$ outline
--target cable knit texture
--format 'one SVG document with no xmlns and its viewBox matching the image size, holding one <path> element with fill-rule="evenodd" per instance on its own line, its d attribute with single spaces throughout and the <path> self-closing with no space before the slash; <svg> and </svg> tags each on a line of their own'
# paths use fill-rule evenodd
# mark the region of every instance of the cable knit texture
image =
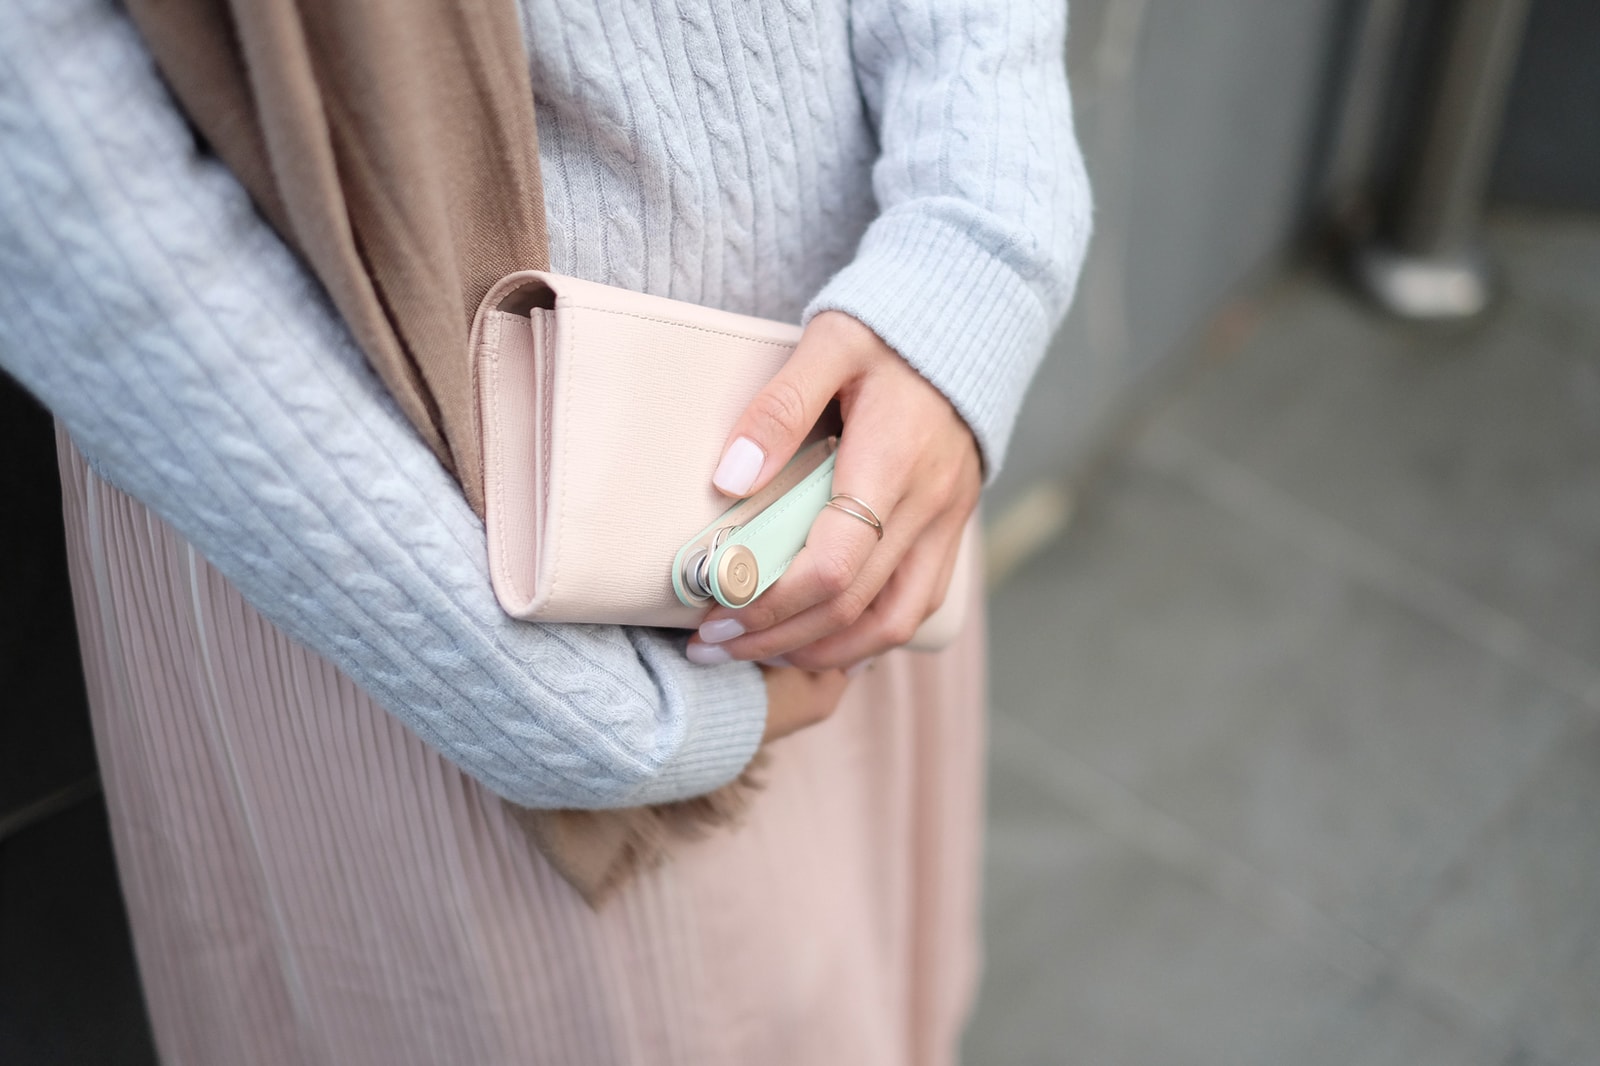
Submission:
<svg viewBox="0 0 1600 1066">
<path fill-rule="evenodd" d="M 314 284 L 255 214 L 233 178 L 196 149 L 129 24 L 108 0 L 14 0 L 0 15 L 0 363 L 55 412 L 102 475 L 149 505 L 199 548 L 268 618 L 336 664 L 430 744 L 501 795 L 528 806 L 605 808 L 661 802 L 703 793 L 733 778 L 750 759 L 765 725 L 764 688 L 753 666 L 695 667 L 683 659 L 681 638 L 651 630 L 517 624 L 500 613 L 489 588 L 482 525 L 394 407 Z M 1061 68 L 1065 10 L 1060 0 L 658 0 L 653 2 L 525 0 L 555 270 L 629 288 L 790 321 L 832 307 L 862 318 L 953 400 L 997 471 L 1020 396 L 1072 292 L 1088 231 L 1088 195 Z"/>
</svg>

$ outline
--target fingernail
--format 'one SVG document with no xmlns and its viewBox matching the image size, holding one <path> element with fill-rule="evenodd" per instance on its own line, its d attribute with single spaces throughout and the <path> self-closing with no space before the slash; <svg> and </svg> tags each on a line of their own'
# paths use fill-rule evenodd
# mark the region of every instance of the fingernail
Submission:
<svg viewBox="0 0 1600 1066">
<path fill-rule="evenodd" d="M 765 460 L 765 453 L 756 443 L 742 435 L 731 444 L 722 458 L 713 476 L 713 485 L 723 493 L 733 496 L 742 496 L 749 492 L 760 472 Z"/>
<path fill-rule="evenodd" d="M 782 656 L 776 656 L 768 659 L 760 660 L 760 664 L 771 667 L 788 668 L 792 666 L 789 660 Z"/>
<path fill-rule="evenodd" d="M 874 660 L 870 658 L 861 661 L 855 664 L 846 671 L 846 678 L 853 679 L 870 668 Z"/>
<path fill-rule="evenodd" d="M 730 662 L 732 658 L 729 652 L 719 645 L 698 643 L 691 642 L 686 648 L 686 656 L 691 662 L 701 665 L 720 665 Z"/>
<path fill-rule="evenodd" d="M 708 644 L 716 644 L 739 637 L 745 633 L 745 627 L 737 619 L 729 618 L 722 618 L 706 622 L 700 626 L 698 632 L 702 640 Z"/>
</svg>

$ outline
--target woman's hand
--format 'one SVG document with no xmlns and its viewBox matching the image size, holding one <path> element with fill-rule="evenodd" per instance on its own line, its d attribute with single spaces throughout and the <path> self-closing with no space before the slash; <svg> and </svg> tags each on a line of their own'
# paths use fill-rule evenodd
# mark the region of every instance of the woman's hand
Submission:
<svg viewBox="0 0 1600 1066">
<path fill-rule="evenodd" d="M 773 741 L 826 720 L 836 709 L 849 681 L 843 671 L 833 670 L 816 673 L 799 669 L 762 666 L 762 670 L 767 692 L 768 710 L 763 743 Z"/>
<path fill-rule="evenodd" d="M 701 663 L 782 658 L 810 670 L 848 667 L 905 643 L 944 600 L 967 519 L 976 505 L 981 487 L 981 463 L 973 435 L 946 398 L 864 324 L 840 311 L 816 315 L 784 368 L 751 404 L 734 429 L 713 481 L 724 494 L 742 498 L 762 488 L 789 460 L 833 399 L 838 398 L 844 425 L 836 461 L 834 490 L 866 501 L 883 522 L 882 537 L 869 523 L 830 507 L 813 523 L 806 545 L 779 581 L 751 606 L 737 610 L 719 607 L 710 612 L 689 646 L 689 658 Z"/>
</svg>

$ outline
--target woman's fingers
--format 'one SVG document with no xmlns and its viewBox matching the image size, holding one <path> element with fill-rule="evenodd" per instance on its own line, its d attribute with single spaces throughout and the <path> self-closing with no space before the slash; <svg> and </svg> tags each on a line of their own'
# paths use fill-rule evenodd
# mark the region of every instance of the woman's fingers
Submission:
<svg viewBox="0 0 1600 1066">
<path fill-rule="evenodd" d="M 775 585 L 751 606 L 736 610 L 719 608 L 708 615 L 687 648 L 690 659 L 710 664 L 734 659 L 765 660 L 806 645 L 852 624 L 866 609 L 908 546 L 905 542 L 878 544 L 875 532 L 858 522 L 860 532 L 846 528 L 836 530 L 846 538 L 865 543 L 866 560 L 857 570 L 854 563 L 829 562 L 809 543 Z M 814 527 L 855 522 L 850 518 L 826 508 Z"/>
<path fill-rule="evenodd" d="M 763 742 L 770 742 L 821 722 L 832 715 L 849 681 L 840 671 L 810 672 L 792 668 L 762 667 L 767 692 L 768 712 Z"/>
<path fill-rule="evenodd" d="M 831 402 L 856 372 L 847 350 L 808 330 L 778 374 L 757 394 L 733 428 L 711 481 L 726 496 L 745 498 L 765 486 L 793 456 Z"/>
<path fill-rule="evenodd" d="M 847 510 L 826 507 L 814 521 L 806 545 L 780 579 L 756 602 L 738 611 L 720 607 L 710 612 L 687 650 L 691 660 L 708 664 L 737 659 L 764 661 L 806 648 L 811 662 L 844 665 L 905 642 L 931 611 L 948 576 L 956 545 L 981 485 L 981 465 L 970 429 L 942 394 L 862 323 L 834 311 L 813 318 L 791 360 L 746 411 L 732 432 L 715 480 L 719 490 L 742 496 L 762 488 L 799 447 L 831 400 L 838 400 L 844 424 L 833 477 L 833 493 L 856 498 L 839 501 Z M 915 545 L 915 563 L 897 576 Z"/>
<path fill-rule="evenodd" d="M 847 419 L 836 465 L 834 492 L 858 497 L 879 515 L 885 534 L 880 543 L 871 524 L 845 512 L 826 508 L 813 526 L 806 545 L 784 576 L 757 602 L 739 611 L 714 611 L 700 632 L 703 640 L 714 642 L 751 634 L 744 642 L 727 648 L 734 657 L 757 658 L 785 654 L 856 626 L 916 544 L 934 560 L 917 579 L 925 593 L 947 582 L 946 557 L 952 559 L 965 522 L 975 505 L 981 476 L 969 433 L 950 411 L 956 432 L 942 438 L 929 428 L 948 407 L 919 377 L 909 390 L 904 381 L 867 379 L 858 386 Z M 894 645 L 894 635 L 920 606 L 911 602 L 880 622 L 878 640 Z M 867 510 L 846 499 L 842 504 L 870 517 Z M 913 632 L 925 614 L 911 622 Z"/>
<path fill-rule="evenodd" d="M 806 544 L 782 576 L 764 595 L 747 607 L 737 609 L 717 608 L 709 614 L 700 629 L 705 639 L 716 640 L 719 634 L 734 633 L 734 627 L 723 623 L 726 618 L 736 621 L 739 633 L 765 631 L 816 606 L 832 601 L 851 590 L 873 554 L 882 551 L 877 534 L 869 526 L 832 508 L 825 508 L 814 521 Z M 848 602 L 838 605 L 838 610 L 849 611 Z"/>
<path fill-rule="evenodd" d="M 952 576 L 965 527 L 965 517 L 953 514 L 942 517 L 911 547 L 880 592 L 857 621 L 845 628 L 785 654 L 786 660 L 806 669 L 845 669 L 903 645 L 914 637 L 918 628 L 942 605 Z"/>
<path fill-rule="evenodd" d="M 919 566 L 912 588 L 921 588 L 925 606 L 938 573 L 949 523 L 940 523 L 935 531 L 919 529 L 888 538 L 880 551 L 873 554 L 852 586 L 768 627 L 735 632 L 707 622 L 690 645 L 690 657 L 700 661 L 722 661 L 726 658 L 761 660 L 779 656 L 794 661 L 790 653 L 851 629 L 870 630 L 873 635 L 861 642 L 873 649 L 851 658 L 831 655 L 828 660 L 842 666 L 904 642 L 927 615 L 909 599 L 916 591 L 909 591 L 905 613 L 872 612 L 881 591 L 899 569 L 906 566 L 912 551 L 929 555 L 933 563 Z M 741 612 L 733 612 L 733 619 L 742 625 Z"/>
<path fill-rule="evenodd" d="M 913 541 L 928 517 L 900 504 L 910 478 L 906 462 L 894 450 L 914 437 L 914 428 L 900 424 L 901 412 L 872 409 L 887 406 L 864 393 L 844 430 L 835 461 L 833 491 L 858 498 L 838 501 L 842 508 L 826 506 L 813 521 L 805 544 L 779 581 L 752 605 L 735 610 L 720 607 L 709 614 L 701 632 L 708 640 L 726 639 L 727 633 L 767 630 L 811 608 L 833 601 L 832 611 L 846 624 L 870 602 L 906 547 Z M 885 531 L 893 530 L 895 535 L 884 538 L 868 519 L 875 515 Z M 863 575 L 878 574 L 876 583 L 862 588 Z"/>
</svg>

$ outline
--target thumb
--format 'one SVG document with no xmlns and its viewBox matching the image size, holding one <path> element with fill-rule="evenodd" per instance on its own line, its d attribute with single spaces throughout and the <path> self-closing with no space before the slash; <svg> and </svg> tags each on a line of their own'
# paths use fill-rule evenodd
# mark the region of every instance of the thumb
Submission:
<svg viewBox="0 0 1600 1066">
<path fill-rule="evenodd" d="M 847 379 L 850 365 L 826 344 L 810 343 L 804 337 L 776 376 L 755 397 L 734 426 L 712 479 L 714 486 L 726 496 L 745 497 L 761 489 L 791 459 Z"/>
</svg>

